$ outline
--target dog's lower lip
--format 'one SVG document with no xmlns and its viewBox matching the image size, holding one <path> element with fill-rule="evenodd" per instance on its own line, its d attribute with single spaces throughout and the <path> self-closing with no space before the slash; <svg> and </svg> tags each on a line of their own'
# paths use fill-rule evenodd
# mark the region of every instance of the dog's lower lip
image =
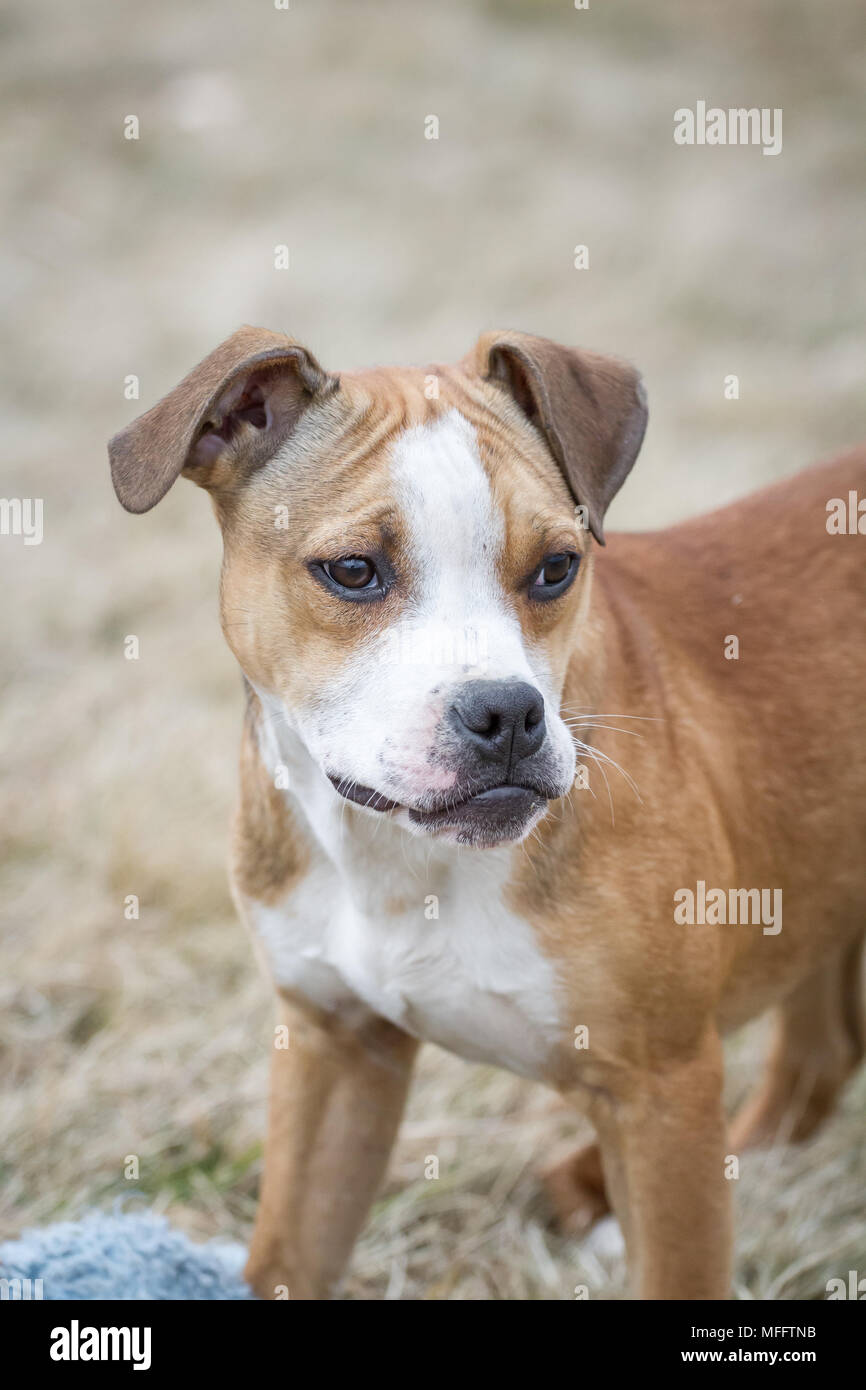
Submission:
<svg viewBox="0 0 866 1390">
<path fill-rule="evenodd" d="M 533 803 L 540 804 L 548 800 L 547 795 L 534 788 L 511 785 L 498 785 L 454 803 L 427 810 L 408 808 L 410 820 L 419 825 L 440 825 L 460 818 L 462 814 L 499 816 L 530 811 Z M 371 788 L 328 774 L 330 782 L 344 798 L 367 809 L 384 812 L 402 809 L 402 804 L 392 800 Z"/>
<path fill-rule="evenodd" d="M 330 781 L 337 791 L 346 799 L 369 809 L 382 812 L 400 809 L 400 803 L 394 801 L 377 792 L 373 789 L 354 783 L 344 784 L 344 779 L 328 774 Z"/>
<path fill-rule="evenodd" d="M 410 819 L 417 824 L 439 824 L 457 819 L 466 813 L 476 816 L 490 814 L 491 818 L 531 810 L 533 803 L 539 805 L 547 801 L 547 796 L 534 788 L 510 785 L 501 785 L 489 789 L 454 804 L 427 811 L 409 810 Z"/>
</svg>

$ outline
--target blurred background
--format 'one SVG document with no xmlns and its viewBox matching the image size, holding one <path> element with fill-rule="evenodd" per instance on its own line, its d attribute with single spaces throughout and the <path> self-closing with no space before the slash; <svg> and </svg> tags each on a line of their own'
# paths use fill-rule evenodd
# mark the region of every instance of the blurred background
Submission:
<svg viewBox="0 0 866 1390">
<path fill-rule="evenodd" d="M 4 496 L 44 498 L 44 543 L 2 536 L 2 937 L 0 941 L 0 1237 L 136 1193 L 193 1235 L 248 1238 L 259 1176 L 271 1002 L 228 898 L 225 864 L 242 702 L 240 678 L 217 628 L 219 537 L 205 496 L 183 482 L 147 517 L 124 515 L 111 491 L 104 443 L 242 322 L 288 331 L 309 345 L 327 368 L 457 358 L 489 327 L 517 327 L 635 360 L 649 387 L 650 426 L 640 463 L 611 513 L 612 526 L 653 527 L 722 502 L 864 438 L 866 12 L 859 0 L 817 5 L 800 0 L 595 0 L 582 12 L 568 0 L 353 4 L 156 0 L 148 6 L 93 0 L 76 7 L 14 1 L 2 7 L 2 259 Z M 606 1247 L 567 1242 L 549 1229 L 534 1172 L 577 1127 L 550 1094 L 426 1048 L 387 1186 L 357 1251 L 345 1290 L 351 1298 L 566 1299 L 585 1281 L 595 1297 L 623 1296 L 622 1264 Z M 736 1289 L 741 1297 L 823 1297 L 826 1279 L 861 1265 L 866 1244 L 862 1076 L 823 1135 L 805 1148 L 748 1157 L 742 1167 Z M 673 111 L 696 104 L 783 108 L 783 152 L 674 145 Z M 730 1044 L 732 1104 L 756 1077 L 767 1026 L 760 1021 Z M 139 637 L 140 660 L 123 659 L 126 635 Z M 425 1156 L 439 1156 L 440 1179 L 424 1180 Z M 289 270 L 274 269 L 274 246 L 289 247 Z M 725 400 L 724 378 L 739 377 L 739 400 Z M 140 898 L 139 920 L 123 917 L 128 894 Z M 129 375 L 140 378 L 140 400 L 123 397 Z M 123 138 L 127 116 L 139 118 L 139 140 Z M 575 246 L 588 247 L 589 268 L 574 269 Z M 429 115 L 439 118 L 439 139 L 424 138 Z"/>
</svg>

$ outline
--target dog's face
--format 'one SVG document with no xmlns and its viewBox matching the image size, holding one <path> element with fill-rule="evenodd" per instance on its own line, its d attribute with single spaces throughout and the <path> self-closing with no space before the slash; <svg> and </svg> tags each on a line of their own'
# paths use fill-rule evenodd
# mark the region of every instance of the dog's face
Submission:
<svg viewBox="0 0 866 1390">
<path fill-rule="evenodd" d="M 133 511 L 153 506 L 181 470 L 210 489 L 225 538 L 221 609 L 225 635 L 275 731 L 307 749 L 331 795 L 399 820 L 408 830 L 481 847 L 520 839 L 571 785 L 575 766 L 573 743 L 559 708 L 567 666 L 588 608 L 592 560 L 590 529 L 600 540 L 603 511 L 638 450 L 646 415 L 638 379 L 626 366 L 519 335 L 487 335 L 461 367 L 330 376 L 298 345 L 259 330 L 240 330 L 166 399 L 111 443 L 114 480 L 121 500 Z"/>
<path fill-rule="evenodd" d="M 488 405 L 463 400 L 461 410 L 442 395 L 432 410 L 419 372 L 388 381 L 343 379 L 340 400 L 305 419 L 271 462 L 259 470 L 225 517 L 226 547 L 221 607 L 226 638 L 273 721 L 288 723 L 338 793 L 376 814 L 389 812 L 412 830 L 482 845 L 524 835 L 551 800 L 568 792 L 574 773 L 573 744 L 558 710 L 571 629 L 588 591 L 589 546 L 567 487 L 516 410 L 509 429 Z"/>
</svg>

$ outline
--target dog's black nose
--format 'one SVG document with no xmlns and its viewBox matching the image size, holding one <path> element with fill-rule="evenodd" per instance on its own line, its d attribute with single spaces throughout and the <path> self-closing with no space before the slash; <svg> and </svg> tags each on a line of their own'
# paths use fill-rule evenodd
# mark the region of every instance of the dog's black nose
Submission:
<svg viewBox="0 0 866 1390">
<path fill-rule="evenodd" d="M 499 763 L 509 768 L 539 750 L 545 737 L 544 702 L 539 691 L 526 682 L 490 681 L 477 680 L 465 683 L 452 707 L 456 724 L 463 737 L 468 737 L 484 760 Z"/>
</svg>

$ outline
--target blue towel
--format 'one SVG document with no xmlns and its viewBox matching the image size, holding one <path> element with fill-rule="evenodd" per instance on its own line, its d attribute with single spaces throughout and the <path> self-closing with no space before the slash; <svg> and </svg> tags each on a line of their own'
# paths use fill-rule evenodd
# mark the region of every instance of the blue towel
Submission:
<svg viewBox="0 0 866 1390">
<path fill-rule="evenodd" d="M 65 1222 L 24 1231 L 18 1239 L 0 1243 L 0 1280 L 42 1280 L 41 1296 L 46 1300 L 242 1300 L 254 1297 L 240 1275 L 246 1255 L 242 1246 L 218 1241 L 195 1243 L 180 1232 L 172 1230 L 164 1218 L 148 1215 L 92 1213 L 79 1222 Z M 5 1297 L 15 1297 L 15 1285 L 4 1285 Z M 37 1297 L 36 1286 L 31 1283 L 30 1297 Z"/>
</svg>

